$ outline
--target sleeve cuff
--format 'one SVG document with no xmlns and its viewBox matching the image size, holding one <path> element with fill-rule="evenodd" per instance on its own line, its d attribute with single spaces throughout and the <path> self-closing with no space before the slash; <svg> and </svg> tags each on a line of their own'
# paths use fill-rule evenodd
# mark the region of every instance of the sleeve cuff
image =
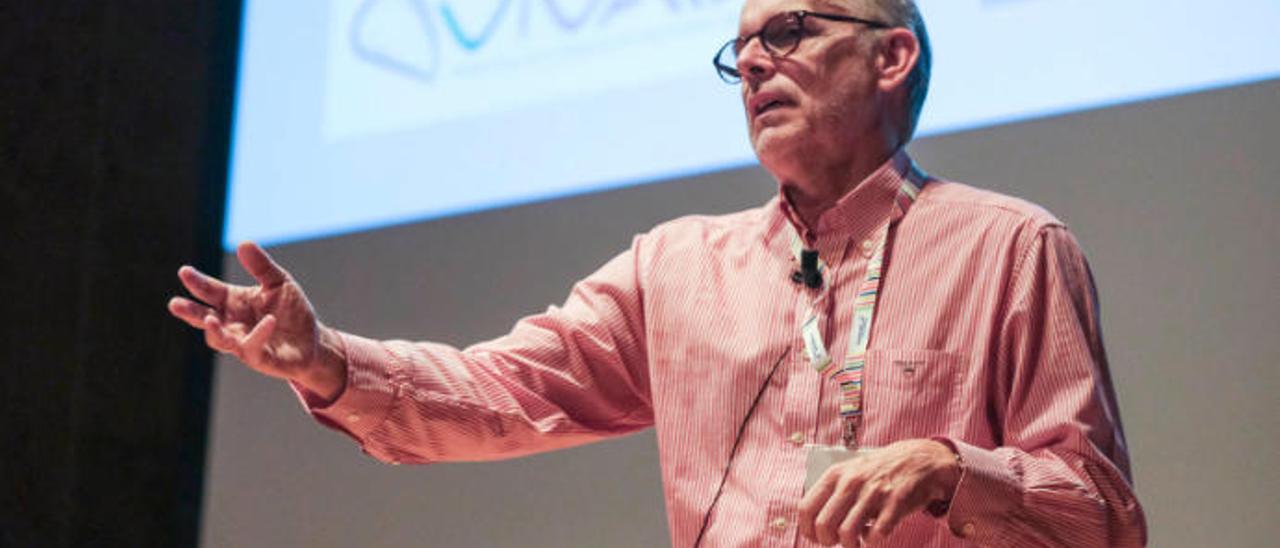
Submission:
<svg viewBox="0 0 1280 548">
<path fill-rule="evenodd" d="M 927 504 L 924 511 L 926 514 L 936 518 L 941 518 L 947 515 L 954 495 L 954 490 L 947 494 L 946 498 L 932 501 Z M 947 447 L 955 459 L 958 468 L 963 472 L 963 461 L 954 442 L 948 438 L 940 436 L 936 436 L 929 439 Z"/>
<path fill-rule="evenodd" d="M 385 420 L 402 386 L 403 368 L 401 362 L 376 341 L 340 332 L 339 337 L 347 358 L 347 377 L 344 389 L 333 401 L 327 401 L 293 381 L 289 383 L 306 411 L 325 426 L 344 432 L 362 444 L 369 434 Z"/>
<path fill-rule="evenodd" d="M 974 446 L 958 440 L 948 439 L 962 461 L 962 472 L 948 511 L 945 516 L 949 529 L 958 537 L 969 539 L 988 537 L 996 531 L 986 531 L 985 536 L 983 529 L 990 529 L 1019 507 L 1021 499 L 1021 484 L 1018 477 L 998 452 Z"/>
</svg>

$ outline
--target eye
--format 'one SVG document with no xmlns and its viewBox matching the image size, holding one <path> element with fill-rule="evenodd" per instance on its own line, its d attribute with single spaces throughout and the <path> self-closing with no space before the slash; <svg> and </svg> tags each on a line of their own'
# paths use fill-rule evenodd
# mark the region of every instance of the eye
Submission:
<svg viewBox="0 0 1280 548">
<path fill-rule="evenodd" d="M 788 53 L 796 46 L 804 35 L 804 28 L 799 18 L 792 14 L 782 14 L 771 19 L 762 30 L 761 35 L 762 41 L 771 49 L 778 53 Z"/>
</svg>

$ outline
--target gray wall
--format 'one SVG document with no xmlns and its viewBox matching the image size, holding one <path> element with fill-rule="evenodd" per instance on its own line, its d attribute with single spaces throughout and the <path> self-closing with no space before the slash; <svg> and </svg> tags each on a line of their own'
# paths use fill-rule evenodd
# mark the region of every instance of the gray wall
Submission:
<svg viewBox="0 0 1280 548">
<path fill-rule="evenodd" d="M 1147 509 L 1153 546 L 1264 546 L 1275 539 L 1280 479 L 1273 466 L 1280 447 L 1275 391 L 1280 388 L 1280 342 L 1273 318 L 1280 304 L 1280 262 L 1275 251 L 1280 227 L 1280 152 L 1280 80 L 921 140 L 912 146 L 917 160 L 934 174 L 1029 198 L 1053 210 L 1072 227 L 1090 257 L 1102 297 L 1104 326 L 1140 495 Z M 224 358 L 217 371 L 203 538 L 206 546 L 661 546 L 668 540 L 652 433 L 557 453 L 500 463 L 394 467 L 367 459 L 343 436 L 309 422 L 285 387 Z M 764 202 L 776 191 L 768 175 L 753 167 L 629 189 L 283 246 L 274 251 L 305 285 L 327 323 L 368 336 L 435 340 L 463 345 L 505 332 L 516 318 L 562 301 L 571 283 L 628 245 L 631 235 L 682 213 L 731 211 Z"/>
</svg>

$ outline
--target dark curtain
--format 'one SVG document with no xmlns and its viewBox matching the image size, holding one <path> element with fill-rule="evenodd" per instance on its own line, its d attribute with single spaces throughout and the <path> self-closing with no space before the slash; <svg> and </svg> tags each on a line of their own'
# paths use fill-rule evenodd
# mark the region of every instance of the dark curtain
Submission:
<svg viewBox="0 0 1280 548">
<path fill-rule="evenodd" d="M 197 542 L 212 358 L 196 333 L 167 315 L 165 301 L 179 289 L 174 272 L 183 262 L 218 273 L 241 2 L 155 0 L 86 2 L 50 1 L 0 3 L 0 347 L 0 546 L 184 546 Z"/>
</svg>

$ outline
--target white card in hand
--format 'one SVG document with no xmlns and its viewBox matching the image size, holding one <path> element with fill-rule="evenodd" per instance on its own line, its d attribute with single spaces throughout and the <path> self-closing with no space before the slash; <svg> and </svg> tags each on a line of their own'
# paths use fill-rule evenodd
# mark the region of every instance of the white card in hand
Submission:
<svg viewBox="0 0 1280 548">
<path fill-rule="evenodd" d="M 846 448 L 838 446 L 807 445 L 806 472 L 804 487 L 804 492 L 808 492 L 828 468 L 835 464 L 863 455 L 872 450 L 871 448 L 861 448 L 856 451 L 851 451 Z"/>
</svg>

